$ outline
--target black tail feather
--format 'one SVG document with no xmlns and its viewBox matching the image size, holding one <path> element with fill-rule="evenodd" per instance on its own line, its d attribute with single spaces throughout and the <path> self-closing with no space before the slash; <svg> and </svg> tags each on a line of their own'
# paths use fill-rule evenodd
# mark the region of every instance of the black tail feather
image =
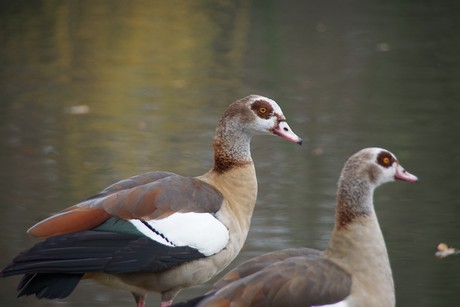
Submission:
<svg viewBox="0 0 460 307">
<path fill-rule="evenodd" d="M 17 289 L 18 291 L 18 297 L 31 295 L 35 295 L 37 298 L 58 299 L 65 298 L 71 294 L 79 282 L 83 274 L 73 274 L 51 273 L 38 273 L 34 274 L 25 274 L 18 285 Z"/>
<path fill-rule="evenodd" d="M 4 277 L 22 274 L 47 273 L 82 274 L 90 272 L 102 272 L 111 274 L 141 272 L 154 272 L 163 271 L 177 266 L 183 263 L 205 257 L 197 250 L 187 246 L 167 246 L 143 236 L 105 231 L 96 231 L 90 230 L 72 234 L 61 235 L 49 238 L 36 244 L 31 248 L 17 255 L 11 263 L 0 272 L 0 277 Z"/>
<path fill-rule="evenodd" d="M 98 230 L 99 231 L 90 230 L 82 232 L 51 237 L 36 244 L 31 248 L 21 253 L 13 259 L 12 263 L 0 271 L 0 277 L 25 274 L 18 286 L 18 296 L 34 295 L 38 298 L 46 298 L 51 299 L 67 297 L 73 291 L 84 274 L 90 272 L 101 272 L 110 274 L 164 271 L 177 266 L 183 263 L 204 257 L 198 250 L 187 246 L 171 246 L 165 245 L 140 235 L 129 233 L 122 233 Z"/>
</svg>

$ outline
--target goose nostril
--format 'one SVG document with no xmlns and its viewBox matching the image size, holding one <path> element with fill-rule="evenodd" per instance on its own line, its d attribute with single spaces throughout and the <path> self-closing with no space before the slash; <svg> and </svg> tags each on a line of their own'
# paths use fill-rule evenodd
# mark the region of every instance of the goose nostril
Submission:
<svg viewBox="0 0 460 307">
<path fill-rule="evenodd" d="M 289 131 L 289 129 L 285 127 L 284 130 L 285 131 Z"/>
</svg>

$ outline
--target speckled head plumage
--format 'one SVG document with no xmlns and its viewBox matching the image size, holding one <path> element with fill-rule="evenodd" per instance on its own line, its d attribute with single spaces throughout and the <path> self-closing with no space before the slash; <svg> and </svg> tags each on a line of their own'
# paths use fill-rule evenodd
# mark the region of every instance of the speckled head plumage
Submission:
<svg viewBox="0 0 460 307">
<path fill-rule="evenodd" d="M 382 148 L 373 147 L 361 150 L 350 157 L 344 165 L 339 181 L 337 195 L 337 210 L 336 227 L 339 229 L 344 228 L 358 218 L 369 214 L 374 211 L 372 198 L 374 189 L 382 184 L 396 180 L 400 180 L 412 182 L 417 180 L 417 177 L 406 171 L 400 164 L 394 154 Z"/>
<path fill-rule="evenodd" d="M 295 134 L 290 128 L 282 111 L 278 104 L 273 99 L 258 95 L 249 95 L 231 104 L 226 110 L 221 118 L 217 127 L 214 142 L 214 158 L 215 156 L 214 170 L 220 173 L 224 172 L 237 166 L 244 165 L 251 161 L 250 150 L 250 141 L 252 136 L 262 134 L 277 135 L 289 141 L 301 144 L 303 140 Z"/>
<path fill-rule="evenodd" d="M 346 176 L 360 177 L 376 187 L 384 183 L 396 180 L 411 181 L 416 181 L 417 177 L 407 172 L 400 164 L 395 155 L 388 150 L 376 147 L 372 147 L 361 150 L 350 157 L 343 168 L 341 177 Z"/>
<path fill-rule="evenodd" d="M 231 127 L 237 131 L 239 126 L 242 129 L 238 132 L 244 131 L 251 136 L 258 134 L 275 134 L 290 141 L 302 144 L 302 139 L 293 133 L 286 121 L 286 118 L 278 104 L 273 99 L 258 95 L 249 95 L 231 104 L 226 110 L 219 123 L 218 128 L 223 127 Z"/>
</svg>

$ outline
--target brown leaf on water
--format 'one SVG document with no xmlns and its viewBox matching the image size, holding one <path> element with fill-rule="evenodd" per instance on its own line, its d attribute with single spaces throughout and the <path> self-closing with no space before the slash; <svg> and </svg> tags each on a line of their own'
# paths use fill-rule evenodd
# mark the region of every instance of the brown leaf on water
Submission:
<svg viewBox="0 0 460 307">
<path fill-rule="evenodd" d="M 438 251 L 435 254 L 436 257 L 440 258 L 444 258 L 451 255 L 458 254 L 460 253 L 460 252 L 458 249 L 451 247 L 450 247 L 445 243 L 439 243 L 437 247 Z"/>
</svg>

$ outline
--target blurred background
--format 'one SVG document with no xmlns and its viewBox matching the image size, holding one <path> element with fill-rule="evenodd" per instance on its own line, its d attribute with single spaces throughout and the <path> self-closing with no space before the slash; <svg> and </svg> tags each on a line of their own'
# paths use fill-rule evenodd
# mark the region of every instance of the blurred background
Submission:
<svg viewBox="0 0 460 307">
<path fill-rule="evenodd" d="M 268 96 L 280 104 L 293 130 L 305 140 L 301 147 L 276 137 L 256 137 L 251 144 L 259 181 L 259 195 L 250 233 L 244 249 L 231 267 L 247 259 L 275 249 L 304 246 L 326 249 L 334 221 L 336 182 L 344 162 L 350 155 L 364 147 L 379 146 L 394 152 L 404 167 L 419 177 L 418 183 L 399 182 L 385 185 L 376 191 L 375 205 L 387 244 L 395 281 L 398 306 L 446 306 L 460 302 L 460 256 L 437 260 L 434 255 L 439 241 L 460 247 L 460 34 L 460 12 L 457 1 L 375 1 L 353 0 L 225 1 L 221 0 L 173 1 L 2 1 L 0 8 L 0 267 L 5 266 L 15 255 L 35 243 L 25 232 L 34 223 L 101 190 L 115 181 L 150 170 L 167 170 L 194 177 L 208 170 L 212 162 L 212 140 L 216 123 L 227 106 L 235 100 L 252 93 Z M 5 306 L 135 306 L 131 294 L 83 281 L 71 296 L 61 301 L 36 300 L 33 296 L 17 300 L 15 290 L 19 277 L 0 279 L 0 305 Z M 180 301 L 205 292 L 212 282 L 183 291 L 175 301 Z M 158 306 L 158 295 L 150 294 L 147 306 Z"/>
</svg>

